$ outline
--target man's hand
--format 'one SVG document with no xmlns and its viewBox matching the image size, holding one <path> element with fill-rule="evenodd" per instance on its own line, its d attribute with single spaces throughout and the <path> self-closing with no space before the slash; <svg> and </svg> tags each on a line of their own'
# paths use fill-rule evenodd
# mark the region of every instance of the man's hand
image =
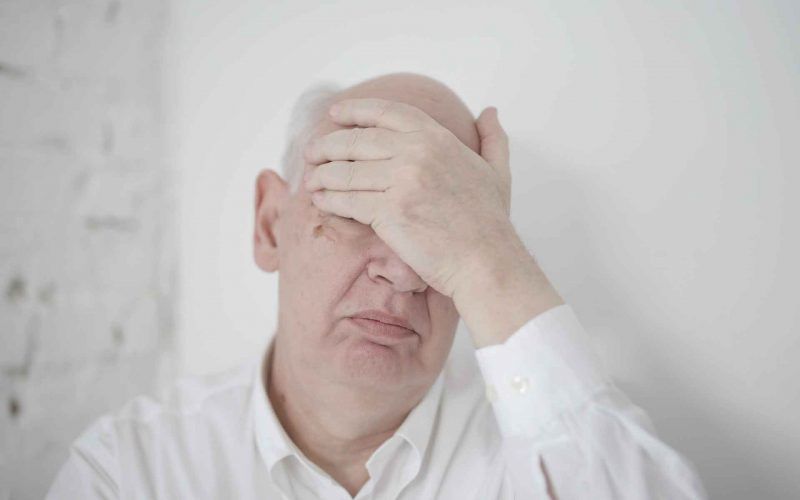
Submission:
<svg viewBox="0 0 800 500">
<path fill-rule="evenodd" d="M 546 291 L 548 308 L 559 300 L 519 238 L 509 219 L 511 178 L 507 137 L 498 120 L 496 109 L 488 108 L 482 112 L 476 123 L 481 143 L 481 154 L 476 154 L 452 133 L 420 109 L 407 104 L 374 98 L 340 100 L 331 110 L 330 117 L 337 124 L 357 127 L 338 130 L 316 139 L 306 148 L 306 160 L 315 166 L 305 176 L 306 189 L 313 191 L 312 201 L 321 210 L 370 225 L 379 237 L 430 286 L 452 299 L 480 346 L 501 342 L 536 311 L 542 312 L 542 290 Z"/>
<path fill-rule="evenodd" d="M 332 120 L 341 125 L 359 127 L 335 131 L 313 141 L 306 150 L 306 159 L 313 164 L 322 164 L 310 171 L 306 181 L 306 188 L 315 192 L 311 199 L 319 209 L 369 225 L 425 282 L 444 295 L 452 297 L 462 272 L 472 265 L 475 258 L 514 234 L 509 218 L 510 202 L 510 175 L 507 138 L 497 119 L 496 109 L 490 108 L 483 112 L 477 122 L 485 158 L 477 154 L 464 144 L 451 132 L 417 107 L 379 98 L 340 100 Z"/>
</svg>

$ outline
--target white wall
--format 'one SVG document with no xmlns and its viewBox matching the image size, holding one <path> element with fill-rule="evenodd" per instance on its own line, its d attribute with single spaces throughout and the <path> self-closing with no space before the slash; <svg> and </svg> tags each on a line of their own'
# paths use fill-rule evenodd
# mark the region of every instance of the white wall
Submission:
<svg viewBox="0 0 800 500">
<path fill-rule="evenodd" d="M 67 455 L 69 444 L 100 414 L 118 407 L 137 394 L 153 392 L 161 379 L 170 379 L 173 304 L 172 179 L 164 156 L 161 81 L 165 4 L 157 0 L 0 0 L 0 499 L 41 499 Z"/>
<path fill-rule="evenodd" d="M 800 414 L 797 266 L 792 256 L 800 255 L 797 214 L 800 115 L 799 10 L 795 2 L 435 2 L 339 2 L 324 6 L 319 2 L 175 1 L 171 99 L 182 179 L 180 329 L 182 371 L 201 372 L 229 366 L 263 346 L 275 325 L 276 277 L 257 272 L 251 257 L 253 179 L 260 167 L 278 168 L 289 104 L 313 80 L 329 78 L 348 84 L 389 71 L 408 70 L 429 74 L 451 85 L 476 112 L 495 104 L 512 139 L 514 190 L 513 219 L 532 251 L 590 331 L 618 384 L 651 414 L 663 438 L 695 462 L 713 499 L 790 498 L 799 489 L 800 429 L 796 415 Z"/>
</svg>

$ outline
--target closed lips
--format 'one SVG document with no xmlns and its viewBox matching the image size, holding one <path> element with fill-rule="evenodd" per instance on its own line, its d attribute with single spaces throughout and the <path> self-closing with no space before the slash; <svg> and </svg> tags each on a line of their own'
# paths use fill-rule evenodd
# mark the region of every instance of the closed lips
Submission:
<svg viewBox="0 0 800 500">
<path fill-rule="evenodd" d="M 401 327 L 416 333 L 410 324 L 410 323 L 403 319 L 381 311 L 370 310 L 368 311 L 363 311 L 354 315 L 353 317 L 372 320 Z"/>
</svg>

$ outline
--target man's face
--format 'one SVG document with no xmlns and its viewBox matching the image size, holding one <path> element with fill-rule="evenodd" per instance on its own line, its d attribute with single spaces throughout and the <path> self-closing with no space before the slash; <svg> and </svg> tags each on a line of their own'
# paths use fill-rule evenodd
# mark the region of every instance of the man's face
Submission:
<svg viewBox="0 0 800 500">
<path fill-rule="evenodd" d="M 432 289 L 379 238 L 370 226 L 318 210 L 311 202 L 310 194 L 301 184 L 296 194 L 290 195 L 275 228 L 279 258 L 279 285 L 281 348 L 300 369 L 309 369 L 332 381 L 367 387 L 402 390 L 429 385 L 441 370 L 451 347 L 459 316 L 451 299 Z M 375 324 L 352 319 L 367 310 L 377 310 L 400 318 L 409 323 L 415 333 L 384 338 L 369 331 Z M 330 122 L 323 122 L 316 135 L 321 135 L 339 128 Z M 305 164 L 303 169 L 314 168 Z"/>
</svg>

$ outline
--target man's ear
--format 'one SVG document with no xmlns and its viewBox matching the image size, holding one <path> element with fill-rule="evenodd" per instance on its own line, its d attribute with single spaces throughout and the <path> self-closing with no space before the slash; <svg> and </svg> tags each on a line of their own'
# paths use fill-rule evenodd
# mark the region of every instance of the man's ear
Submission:
<svg viewBox="0 0 800 500">
<path fill-rule="evenodd" d="M 273 170 L 267 169 L 260 172 L 256 180 L 255 198 L 254 259 L 257 266 L 266 272 L 274 272 L 279 268 L 278 243 L 276 235 L 276 225 L 285 204 L 288 200 L 289 191 L 287 183 Z"/>
</svg>

